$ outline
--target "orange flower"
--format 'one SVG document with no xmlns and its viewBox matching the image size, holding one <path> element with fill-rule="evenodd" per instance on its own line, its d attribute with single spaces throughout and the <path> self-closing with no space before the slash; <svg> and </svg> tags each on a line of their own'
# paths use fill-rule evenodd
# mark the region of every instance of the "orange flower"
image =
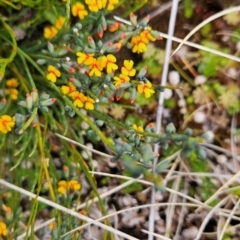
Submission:
<svg viewBox="0 0 240 240">
<path fill-rule="evenodd" d="M 114 22 L 113 24 L 109 26 L 109 30 L 110 32 L 114 32 L 118 30 L 120 26 L 120 23 L 118 22 Z"/>
</svg>

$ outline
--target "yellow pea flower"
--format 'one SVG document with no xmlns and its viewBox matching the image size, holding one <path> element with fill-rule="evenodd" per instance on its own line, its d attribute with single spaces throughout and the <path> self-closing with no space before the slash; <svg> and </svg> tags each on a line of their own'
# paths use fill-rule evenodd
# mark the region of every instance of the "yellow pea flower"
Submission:
<svg viewBox="0 0 240 240">
<path fill-rule="evenodd" d="M 81 52 L 77 52 L 76 55 L 78 56 L 77 60 L 78 64 L 82 64 L 89 65 L 93 63 L 94 59 L 94 54 L 83 53 Z"/>
<path fill-rule="evenodd" d="M 80 183 L 76 180 L 70 180 L 68 183 L 68 189 L 74 192 L 78 191 L 81 187 Z"/>
<path fill-rule="evenodd" d="M 103 8 L 103 4 L 102 0 L 85 0 L 85 2 L 88 6 L 89 10 L 92 12 L 97 12 Z"/>
<path fill-rule="evenodd" d="M 11 131 L 11 130 L 14 126 L 15 125 L 15 121 L 14 117 L 11 117 L 7 115 L 2 115 L 0 118 L 0 133 L 6 134 L 7 132 Z"/>
<path fill-rule="evenodd" d="M 11 79 L 6 80 L 6 86 L 13 88 L 14 88 L 18 87 L 19 83 L 15 78 L 11 78 Z"/>
<path fill-rule="evenodd" d="M 99 59 L 95 59 L 94 57 L 92 64 L 89 65 L 90 73 L 89 71 L 89 76 L 95 76 L 100 77 L 102 74 L 102 66 L 100 58 Z"/>
<path fill-rule="evenodd" d="M 132 48 L 132 52 L 142 53 L 142 52 L 146 51 L 147 47 L 146 44 L 149 42 L 148 39 L 144 36 L 145 37 L 141 36 L 134 36 L 133 38 L 132 36 L 131 42 Z"/>
<path fill-rule="evenodd" d="M 142 126 L 138 126 L 135 124 L 132 125 L 132 126 L 134 130 L 138 131 L 139 132 L 144 132 L 144 130 Z M 141 134 L 138 134 L 140 137 L 144 135 Z"/>
<path fill-rule="evenodd" d="M 85 108 L 85 109 L 89 110 L 93 110 L 94 108 L 94 106 L 95 100 L 90 97 L 86 97 Z"/>
<path fill-rule="evenodd" d="M 14 88 L 10 88 L 5 90 L 7 95 L 9 95 L 12 100 L 17 100 L 18 96 L 18 92 L 19 93 L 17 89 Z"/>
<path fill-rule="evenodd" d="M 147 80 L 146 83 L 140 84 L 138 84 L 137 89 L 137 90 L 139 93 L 143 93 L 146 98 L 150 98 L 155 92 L 152 88 L 152 86 L 151 82 Z"/>
<path fill-rule="evenodd" d="M 45 27 L 44 30 L 44 34 L 43 34 L 46 39 L 51 39 L 52 38 L 57 34 L 58 30 L 55 28 L 57 27 L 51 26 L 47 27 Z"/>
<path fill-rule="evenodd" d="M 78 91 L 75 91 L 71 93 L 68 95 L 74 99 L 73 104 L 75 106 L 79 108 L 82 108 L 83 107 L 86 100 L 86 96 L 82 93 Z"/>
<path fill-rule="evenodd" d="M 72 7 L 71 9 L 72 13 L 72 14 L 74 17 L 78 16 L 80 20 L 83 20 L 88 14 L 87 10 L 86 10 L 84 5 L 82 3 L 78 2 L 76 2 Z"/>
<path fill-rule="evenodd" d="M 51 65 L 50 66 L 49 64 L 48 69 L 47 79 L 52 82 L 56 82 L 57 78 L 61 76 L 61 73 L 58 69 Z"/>
<path fill-rule="evenodd" d="M 55 23 L 55 27 L 59 30 L 61 29 L 64 24 L 65 20 L 65 17 L 61 16 L 59 16 Z"/>
<path fill-rule="evenodd" d="M 117 60 L 115 56 L 111 54 L 106 55 L 108 56 L 104 56 L 100 58 L 101 65 L 103 65 L 100 67 L 105 68 L 105 67 L 107 68 L 107 72 L 108 74 L 113 73 L 116 69 L 117 71 L 118 67 L 115 63 Z"/>
<path fill-rule="evenodd" d="M 130 81 L 130 78 L 127 76 L 123 74 L 120 74 L 118 78 L 116 75 L 113 79 L 115 80 L 115 83 L 114 83 L 117 88 L 123 83 L 126 83 Z"/>
<path fill-rule="evenodd" d="M 122 74 L 123 74 L 127 76 L 134 76 L 136 73 L 136 71 L 133 67 L 134 62 L 131 60 L 124 60 L 123 66 L 124 65 L 121 69 Z"/>
<path fill-rule="evenodd" d="M 76 87 L 73 83 L 69 82 L 70 83 L 66 86 L 67 85 L 63 85 L 61 88 L 62 93 L 65 95 L 69 94 L 76 90 Z"/>
<path fill-rule="evenodd" d="M 7 227 L 5 223 L 4 222 L 0 222 L 0 235 L 5 236 L 7 235 Z"/>
<path fill-rule="evenodd" d="M 59 193 L 64 195 L 65 193 L 66 195 L 67 189 L 67 182 L 64 180 L 62 180 L 58 182 L 58 191 Z"/>
</svg>

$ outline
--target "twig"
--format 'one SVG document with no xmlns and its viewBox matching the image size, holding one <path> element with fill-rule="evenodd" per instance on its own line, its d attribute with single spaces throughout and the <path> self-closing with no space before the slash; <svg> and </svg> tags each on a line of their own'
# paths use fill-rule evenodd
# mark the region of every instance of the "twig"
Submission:
<svg viewBox="0 0 240 240">
<path fill-rule="evenodd" d="M 200 227 L 197 235 L 194 240 L 199 240 L 206 226 L 210 219 L 217 209 L 219 209 L 220 206 L 224 204 L 226 204 L 224 203 L 228 200 L 228 196 L 222 200 L 213 208 L 211 210 L 204 219 Z"/>
<path fill-rule="evenodd" d="M 166 46 L 165 59 L 163 69 L 162 77 L 161 81 L 161 85 L 166 85 L 168 71 L 169 65 L 169 58 L 171 53 L 172 45 L 172 40 L 168 38 Z M 175 25 L 178 6 L 178 0 L 173 0 L 172 8 L 171 13 L 169 25 L 168 36 L 173 36 Z M 163 108 L 164 94 L 160 94 L 158 104 L 156 122 L 156 133 L 160 133 L 161 129 L 162 116 L 163 112 Z M 154 232 L 154 219 L 155 211 L 154 207 L 150 207 L 149 226 L 149 232 Z M 152 204 L 156 201 L 155 200 L 156 191 L 154 187 L 152 187 L 151 196 L 151 202 Z M 158 159 L 159 158 L 155 158 L 153 162 L 153 173 L 155 172 Z M 158 152 L 159 148 L 159 144 L 155 144 L 154 147 L 154 152 Z M 153 235 L 149 235 L 148 240 L 153 240 Z"/>
</svg>

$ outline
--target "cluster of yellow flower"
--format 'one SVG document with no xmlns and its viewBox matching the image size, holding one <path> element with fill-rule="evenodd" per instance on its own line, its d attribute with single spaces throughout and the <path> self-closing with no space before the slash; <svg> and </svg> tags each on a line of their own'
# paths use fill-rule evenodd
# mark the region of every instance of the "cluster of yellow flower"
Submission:
<svg viewBox="0 0 240 240">
<path fill-rule="evenodd" d="M 59 16 L 56 21 L 54 25 L 52 26 L 48 26 L 44 28 L 44 37 L 47 39 L 51 39 L 56 36 L 57 32 L 61 29 L 64 24 L 65 20 L 65 17 L 61 16 Z"/>
<path fill-rule="evenodd" d="M 114 71 L 119 68 L 118 67 L 115 63 L 117 61 L 115 56 L 111 54 L 109 54 L 106 56 L 104 56 L 104 55 L 97 58 L 94 57 L 94 54 L 83 53 L 81 52 L 77 52 L 76 55 L 78 56 L 77 60 L 78 64 L 84 64 L 89 70 L 88 76 L 95 76 L 99 77 L 102 75 L 102 71 L 103 71 L 105 67 L 108 74 L 114 73 Z"/>
<path fill-rule="evenodd" d="M 149 42 L 150 41 L 155 41 L 156 39 L 150 32 L 151 28 L 149 26 L 148 29 L 146 29 L 140 32 L 140 34 L 131 38 L 132 52 L 142 53 L 142 52 L 146 51 L 147 47 L 147 45 Z"/>
<path fill-rule="evenodd" d="M 115 76 L 114 79 L 115 81 L 115 85 L 117 89 L 121 88 L 121 84 L 130 82 L 130 77 L 131 77 L 135 76 L 136 72 L 136 71 L 133 67 L 134 62 L 131 60 L 124 60 L 123 66 L 121 69 L 121 73 L 119 76 Z M 154 93 L 155 92 L 152 88 L 152 84 L 147 79 L 145 83 L 141 83 L 137 85 L 137 89 L 138 93 L 143 93 L 146 98 L 150 98 Z"/>
<path fill-rule="evenodd" d="M 106 9 L 111 12 L 118 3 L 118 0 L 85 0 L 85 2 L 91 12 L 98 12 L 99 10 Z M 77 15 L 81 21 L 82 20 L 88 15 L 88 12 L 83 4 L 79 2 L 76 2 L 73 6 L 72 4 L 71 12 L 72 10 L 72 15 L 76 17 Z"/>
<path fill-rule="evenodd" d="M 6 134 L 7 132 L 11 131 L 11 130 L 14 126 L 15 125 L 15 121 L 14 117 L 11 117 L 7 115 L 3 115 L 1 116 L 0 117 L 0 133 Z"/>
<path fill-rule="evenodd" d="M 1 236 L 6 236 L 7 234 L 7 227 L 5 223 L 4 222 L 0 222 L 0 236 L 3 235 Z"/>
<path fill-rule="evenodd" d="M 19 84 L 17 80 L 15 78 L 11 78 L 11 79 L 6 80 L 6 86 L 7 86 L 6 90 L 6 94 L 9 95 L 10 99 L 15 100 L 18 98 L 18 90 L 15 88 L 17 88 Z"/>
<path fill-rule="evenodd" d="M 63 85 L 61 88 L 62 93 L 66 95 L 67 95 L 73 99 L 73 105 L 79 108 L 81 108 L 83 107 L 88 110 L 92 110 L 94 109 L 94 105 L 95 101 L 94 99 L 88 96 L 85 96 L 83 93 L 76 90 L 76 86 L 71 82 L 70 81 L 68 85 Z"/>
<path fill-rule="evenodd" d="M 64 181 L 66 180 L 62 180 L 58 182 L 58 191 L 59 193 L 64 195 L 65 194 L 69 191 L 75 192 L 79 190 L 80 190 L 81 186 L 80 183 L 76 180 Z"/>
<path fill-rule="evenodd" d="M 109 11 L 113 10 L 116 4 L 117 5 L 118 4 L 118 0 L 85 0 L 85 2 L 91 12 L 98 12 L 99 10 L 106 9 Z M 61 16 L 59 16 L 56 21 L 54 25 L 45 27 L 44 30 L 44 37 L 47 39 L 51 39 L 56 36 L 57 32 L 61 29 L 65 21 L 65 17 Z M 76 2 L 76 3 L 72 5 L 71 10 L 73 17 L 77 17 L 81 20 L 82 20 L 88 15 L 88 11 L 86 10 L 85 5 L 80 2 Z"/>
</svg>

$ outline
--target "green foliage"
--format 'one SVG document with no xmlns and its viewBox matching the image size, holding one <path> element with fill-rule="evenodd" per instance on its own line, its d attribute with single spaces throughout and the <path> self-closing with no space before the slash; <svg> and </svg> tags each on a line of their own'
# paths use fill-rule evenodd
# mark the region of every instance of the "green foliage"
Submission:
<svg viewBox="0 0 240 240">
<path fill-rule="evenodd" d="M 220 57 L 208 52 L 202 51 L 201 52 L 202 56 L 202 60 L 200 64 L 199 63 L 198 72 L 200 73 L 207 77 L 215 76 L 217 73 L 217 67 L 221 67 L 225 66 L 228 61 L 226 58 Z M 220 48 L 220 47 L 217 43 L 207 40 L 203 40 L 201 43 L 202 45 L 210 48 L 213 49 L 221 50 L 223 52 L 228 53 L 230 49 L 226 48 Z"/>
<path fill-rule="evenodd" d="M 191 18 L 193 15 L 193 1 L 191 0 L 185 0 L 183 1 L 184 9 L 184 14 L 185 18 Z"/>
</svg>

